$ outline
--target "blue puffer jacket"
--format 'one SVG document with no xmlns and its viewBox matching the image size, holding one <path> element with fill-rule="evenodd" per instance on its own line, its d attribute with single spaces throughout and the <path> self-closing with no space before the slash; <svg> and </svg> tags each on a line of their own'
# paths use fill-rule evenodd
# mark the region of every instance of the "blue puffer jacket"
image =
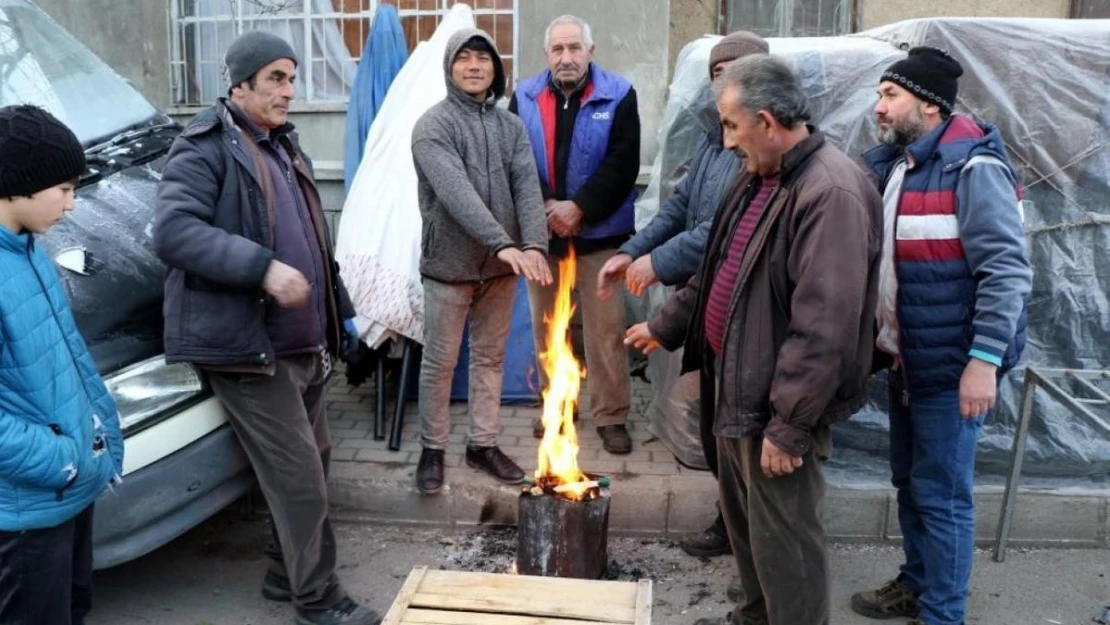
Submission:
<svg viewBox="0 0 1110 625">
<path fill-rule="evenodd" d="M 107 390 L 78 331 L 54 264 L 29 234 L 16 235 L 0 225 L 0 531 L 20 531 L 58 526 L 75 516 L 91 504 L 115 476 L 122 473 L 123 445 L 116 404 Z"/>
</svg>

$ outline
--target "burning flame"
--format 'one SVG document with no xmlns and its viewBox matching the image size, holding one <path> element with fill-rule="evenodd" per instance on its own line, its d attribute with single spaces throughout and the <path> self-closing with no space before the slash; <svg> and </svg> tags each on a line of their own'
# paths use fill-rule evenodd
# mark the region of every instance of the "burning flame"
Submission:
<svg viewBox="0 0 1110 625">
<path fill-rule="evenodd" d="M 570 300 L 576 274 L 576 258 L 572 247 L 567 257 L 559 262 L 559 282 L 553 311 L 544 319 L 549 324 L 545 351 L 540 354 L 539 360 L 548 378 L 548 387 L 542 391 L 543 401 L 542 421 L 545 429 L 538 453 L 538 466 L 535 475 L 538 484 L 569 485 L 559 496 L 576 501 L 581 500 L 589 488 L 585 476 L 578 467 L 577 458 L 579 448 L 573 417 L 578 398 L 581 381 L 587 373 L 574 356 L 570 338 L 569 325 L 575 309 Z"/>
</svg>

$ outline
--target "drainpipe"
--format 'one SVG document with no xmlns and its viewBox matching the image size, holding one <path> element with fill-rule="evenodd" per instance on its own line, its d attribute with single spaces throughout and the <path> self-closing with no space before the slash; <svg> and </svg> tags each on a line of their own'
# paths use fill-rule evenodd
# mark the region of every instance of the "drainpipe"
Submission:
<svg viewBox="0 0 1110 625">
<path fill-rule="evenodd" d="M 716 32 L 718 35 L 722 35 L 726 34 L 724 30 L 724 15 L 723 15 L 725 6 L 724 5 L 725 0 L 717 0 L 716 21 Z"/>
</svg>

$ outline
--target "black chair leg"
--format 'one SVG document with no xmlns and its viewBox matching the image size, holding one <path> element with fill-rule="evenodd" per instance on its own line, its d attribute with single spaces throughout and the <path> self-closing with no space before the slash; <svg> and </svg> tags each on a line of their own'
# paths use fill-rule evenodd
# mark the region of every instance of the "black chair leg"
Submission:
<svg viewBox="0 0 1110 625">
<path fill-rule="evenodd" d="M 385 386 L 386 366 L 386 358 L 384 350 L 378 356 L 376 367 L 376 406 L 374 426 L 374 440 L 385 440 L 384 424 L 386 405 Z"/>
<path fill-rule="evenodd" d="M 401 370 L 398 383 L 397 401 L 395 409 L 391 433 L 388 448 L 393 451 L 399 451 L 403 426 L 405 403 L 405 392 L 411 372 L 415 348 L 415 342 L 410 339 L 405 339 L 403 351 Z"/>
</svg>

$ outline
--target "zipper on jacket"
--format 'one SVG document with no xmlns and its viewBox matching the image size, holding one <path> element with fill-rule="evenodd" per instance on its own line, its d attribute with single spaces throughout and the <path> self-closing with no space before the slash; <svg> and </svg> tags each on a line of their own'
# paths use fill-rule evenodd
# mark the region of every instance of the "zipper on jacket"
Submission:
<svg viewBox="0 0 1110 625">
<path fill-rule="evenodd" d="M 901 204 L 904 193 L 905 181 L 910 169 L 910 161 L 907 157 L 906 164 L 906 169 L 903 173 L 902 184 L 896 201 L 891 254 L 896 286 L 894 302 L 895 310 L 895 318 L 898 323 L 898 337 L 897 354 L 899 369 L 898 374 L 902 379 L 901 406 L 908 407 L 910 403 L 910 396 L 908 374 L 906 368 L 906 362 L 902 352 L 903 341 L 902 332 L 902 322 L 899 309 L 899 293 L 901 282 L 901 277 L 899 273 L 896 253 L 897 245 L 898 226 L 901 215 Z"/>
<path fill-rule="evenodd" d="M 479 108 L 479 120 L 482 127 L 485 145 L 487 185 L 487 192 L 488 198 L 487 202 L 492 203 L 492 178 L 490 172 L 490 144 L 485 119 L 486 105 L 482 104 Z M 479 284 L 484 284 L 484 270 L 490 256 L 487 253 L 479 268 Z M 492 213 L 492 208 L 487 204 L 487 209 Z"/>
</svg>

